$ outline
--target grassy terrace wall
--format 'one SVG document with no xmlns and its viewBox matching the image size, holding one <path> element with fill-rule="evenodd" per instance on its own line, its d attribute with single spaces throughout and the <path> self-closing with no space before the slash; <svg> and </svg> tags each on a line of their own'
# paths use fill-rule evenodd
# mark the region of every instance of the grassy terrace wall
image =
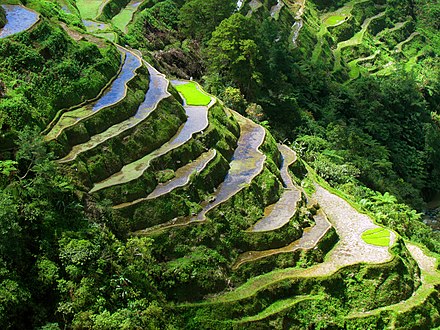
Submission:
<svg viewBox="0 0 440 330">
<path fill-rule="evenodd" d="M 214 250 L 226 260 L 226 265 L 220 282 L 207 288 L 198 282 L 198 278 L 173 285 L 173 289 L 168 292 L 169 299 L 184 300 L 200 299 L 203 294 L 219 291 L 226 287 L 226 279 L 232 272 L 231 268 L 237 257 L 244 251 L 242 247 L 248 236 L 245 230 L 252 226 L 257 219 L 261 218 L 265 207 L 276 202 L 279 198 L 283 189 L 281 183 L 278 179 L 278 167 L 276 173 L 272 173 L 267 162 L 262 172 L 247 186 L 226 201 L 207 213 L 207 220 L 202 223 L 172 228 L 155 233 L 150 236 L 155 240 L 154 252 L 158 260 L 172 260 L 172 263 L 184 262 L 194 250 L 201 246 Z M 264 242 L 271 242 L 266 247 L 283 245 L 271 239 L 271 232 L 261 233 L 260 248 L 265 249 Z M 260 150 L 266 151 L 266 156 L 270 157 L 270 151 L 277 149 L 272 138 L 269 134 Z M 276 153 L 276 158 L 280 157 Z M 246 247 L 251 246 L 247 243 Z"/>
<path fill-rule="evenodd" d="M 3 60 L 2 68 L 9 71 L 10 75 L 20 79 L 24 73 L 33 76 L 37 80 L 30 83 L 36 85 L 32 97 L 28 97 L 31 106 L 38 106 L 47 101 L 48 108 L 43 109 L 48 113 L 42 113 L 40 120 L 43 125 L 47 125 L 55 115 L 58 109 L 65 108 L 78 104 L 97 95 L 100 91 L 115 74 L 119 68 L 119 53 L 113 45 L 100 50 L 95 44 L 84 41 L 77 42 L 71 39 L 62 28 L 43 19 L 35 28 L 21 34 L 0 41 L 0 54 Z M 17 56 L 22 59 L 17 62 Z"/>
<path fill-rule="evenodd" d="M 65 128 L 57 138 L 49 143 L 50 147 L 54 151 L 56 156 L 60 158 L 66 156 L 73 146 L 83 143 L 89 140 L 91 136 L 95 135 L 104 131 L 111 126 L 116 124 L 133 116 L 136 112 L 139 106 L 144 99 L 148 86 L 149 82 L 147 69 L 143 66 L 136 70 L 136 75 L 128 83 L 126 96 L 119 102 L 113 105 L 100 110 L 76 124 Z"/>
<path fill-rule="evenodd" d="M 84 184 L 90 187 L 92 183 L 100 181 L 119 171 L 123 166 L 136 160 L 156 149 L 166 142 L 174 135 L 186 118 L 184 110 L 174 98 L 168 98 L 161 101 L 158 105 L 157 109 L 146 119 L 137 125 L 106 141 L 92 149 L 80 154 L 77 160 L 70 166 L 80 168 L 80 175 Z"/>
<path fill-rule="evenodd" d="M 116 73 L 119 67 L 119 53 L 113 45 L 103 48 L 99 48 L 94 44 L 84 41 L 74 42 L 60 26 L 51 23 L 44 18 L 35 27 L 28 31 L 0 40 L 0 76 L 5 85 L 5 95 L 0 103 L 0 111 L 3 115 L 3 124 L 0 145 L 9 148 L 14 148 L 15 131 L 23 129 L 30 121 L 43 129 L 49 124 L 59 110 L 81 103 L 98 95 L 101 90 Z"/>
<path fill-rule="evenodd" d="M 341 269 L 333 275 L 316 278 L 308 278 L 288 279 L 274 283 L 253 295 L 245 299 L 223 302 L 183 306 L 177 310 L 184 318 L 184 322 L 188 322 L 201 329 L 218 329 L 233 328 L 235 323 L 235 328 L 258 329 L 272 329 L 271 324 L 283 324 L 293 328 L 303 329 L 315 326 L 335 326 L 342 329 L 345 322 L 343 318 L 349 312 L 355 310 L 370 310 L 395 303 L 410 297 L 418 285 L 417 279 L 419 275 L 418 267 L 404 246 L 402 242 L 398 242 L 392 249 L 394 257 L 390 262 L 378 265 L 360 264 L 346 267 Z M 316 299 L 303 300 L 292 306 L 288 306 L 277 313 L 259 321 L 238 324 L 230 320 L 258 314 L 277 301 L 303 295 L 314 295 Z M 330 306 L 333 313 L 322 318 L 322 310 L 329 310 Z"/>
<path fill-rule="evenodd" d="M 206 287 L 201 284 L 198 277 L 173 285 L 172 289 L 163 288 L 167 293 L 168 299 L 180 301 L 201 299 L 203 295 L 220 291 L 226 288 L 227 278 L 231 272 L 231 267 L 238 255 L 244 251 L 237 248 L 244 238 L 246 229 L 252 225 L 255 218 L 261 217 L 265 206 L 276 201 L 282 186 L 276 178 L 268 169 L 264 169 L 250 184 L 228 200 L 211 211 L 207 215 L 208 220 L 202 223 L 173 228 L 151 235 L 155 242 L 153 249 L 158 260 L 171 260 L 171 262 L 182 262 L 188 258 L 197 247 L 202 246 L 215 251 L 225 259 L 226 264 L 219 282 L 214 285 Z"/>
<path fill-rule="evenodd" d="M 7 21 L 6 20 L 6 15 L 4 10 L 3 7 L 0 6 L 0 28 L 4 27 Z"/>
<path fill-rule="evenodd" d="M 157 172 L 168 169 L 173 171 L 199 156 L 208 149 L 215 148 L 228 160 L 231 158 L 236 145 L 239 132 L 238 125 L 233 117 L 227 117 L 222 106 L 217 104 L 212 107 L 208 112 L 209 126 L 203 133 L 195 134 L 188 142 L 164 155 L 159 157 L 151 162 L 150 167 L 141 177 L 121 185 L 113 186 L 99 191 L 94 195 L 101 199 L 107 198 L 112 200 L 116 204 L 122 203 L 145 197 L 154 190 L 157 185 L 158 181 L 156 177 Z"/>
<path fill-rule="evenodd" d="M 98 18 L 98 20 L 104 21 L 108 21 L 109 20 L 118 14 L 130 1 L 131 0 L 108 0 L 107 2 L 102 9 L 102 13 L 101 14 Z"/>
<path fill-rule="evenodd" d="M 433 291 L 428 297 L 417 306 L 409 310 L 402 313 L 397 313 L 387 310 L 380 313 L 365 317 L 351 319 L 346 321 L 346 330 L 368 329 L 383 329 L 387 326 L 393 325 L 395 329 L 407 330 L 418 329 L 437 329 L 440 325 L 440 315 L 437 307 L 440 306 L 440 297 L 437 291 Z"/>
<path fill-rule="evenodd" d="M 240 266 L 233 274 L 232 279 L 234 283 L 241 283 L 253 277 L 267 273 L 273 270 L 291 267 L 308 267 L 314 265 L 312 264 L 323 262 L 325 256 L 334 246 L 338 241 L 338 237 L 333 227 L 332 227 L 318 243 L 316 247 L 308 251 L 298 250 L 294 252 L 282 253 L 264 257 L 264 258 L 249 262 L 247 262 Z"/>
<path fill-rule="evenodd" d="M 201 173 L 190 180 L 190 183 L 167 194 L 154 199 L 144 201 L 129 207 L 116 211 L 116 221 L 122 224 L 126 224 L 125 227 L 132 231 L 138 230 L 154 226 L 168 221 L 174 218 L 179 217 L 191 216 L 191 214 L 200 211 L 201 207 L 197 204 L 206 198 L 223 180 L 229 168 L 228 162 L 220 152 L 216 156 Z"/>
</svg>

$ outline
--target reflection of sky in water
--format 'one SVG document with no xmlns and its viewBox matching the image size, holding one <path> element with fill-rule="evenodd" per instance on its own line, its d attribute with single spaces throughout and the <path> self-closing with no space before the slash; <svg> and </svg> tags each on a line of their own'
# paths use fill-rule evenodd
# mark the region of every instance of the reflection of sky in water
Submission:
<svg viewBox="0 0 440 330">
<path fill-rule="evenodd" d="M 163 96 L 164 92 L 166 92 L 167 83 L 168 83 L 166 79 L 153 68 L 150 65 L 148 69 L 149 70 L 150 78 L 149 88 L 146 94 L 143 103 L 139 107 L 137 112 L 135 115 L 135 119 L 142 119 L 151 112 L 156 105 L 158 100 Z"/>
<path fill-rule="evenodd" d="M 23 7 L 16 5 L 2 5 L 6 12 L 6 16 L 7 22 L 3 29 L 0 30 L 0 38 L 4 38 L 9 36 L 23 31 L 28 29 L 38 21 L 38 14 Z"/>
<path fill-rule="evenodd" d="M 121 171 L 98 183 L 94 187 L 90 192 L 94 192 L 115 185 L 120 184 L 134 180 L 140 177 L 150 165 L 151 160 L 159 157 L 187 142 L 192 136 L 194 134 L 203 130 L 207 127 L 208 123 L 207 112 L 209 107 L 203 106 L 195 106 L 193 107 L 185 107 L 187 117 L 187 120 L 171 140 L 149 154 L 136 161 L 124 166 Z"/>
<path fill-rule="evenodd" d="M 102 23 L 100 23 L 88 20 L 83 20 L 83 24 L 88 28 L 95 28 L 101 30 L 107 29 L 106 28 L 106 24 Z"/>
<path fill-rule="evenodd" d="M 176 177 L 165 184 L 159 185 L 156 188 L 148 197 L 148 199 L 156 198 L 169 192 L 176 188 L 186 185 L 190 177 L 194 173 L 198 173 L 215 157 L 216 153 L 213 149 L 208 153 L 204 154 L 194 161 L 181 168 L 176 171 Z"/>
<path fill-rule="evenodd" d="M 167 89 L 167 79 L 153 68 L 149 65 L 150 80 L 149 87 L 144 100 L 139 107 L 135 115 L 127 119 L 112 126 L 102 133 L 92 136 L 90 140 L 82 144 L 74 146 L 69 155 L 62 159 L 61 162 L 66 162 L 75 159 L 79 153 L 89 150 L 103 142 L 123 132 L 131 127 L 133 127 L 148 117 L 154 110 L 156 106 L 163 98 L 168 96 Z"/>
<path fill-rule="evenodd" d="M 206 107 L 202 106 L 189 106 L 185 108 L 188 119 L 184 124 L 182 128 L 179 133 L 174 136 L 169 142 L 169 146 L 173 148 L 182 144 L 189 140 L 194 133 L 202 130 L 206 127 L 208 122 L 207 115 Z"/>
<path fill-rule="evenodd" d="M 265 159 L 264 155 L 255 152 L 263 141 L 265 134 L 264 129 L 260 126 L 255 125 L 245 133 L 242 132 L 231 162 L 231 167 L 223 182 L 219 187 L 215 195 L 215 201 L 209 203 L 197 217 L 198 220 L 202 220 L 207 212 L 216 206 L 227 200 L 231 196 L 238 192 L 244 184 L 249 184 L 252 178 L 257 175 L 260 169 L 260 165 Z"/>
<path fill-rule="evenodd" d="M 135 71 L 141 64 L 140 60 L 135 56 L 129 52 L 125 51 L 126 57 L 124 64 L 118 77 L 112 84 L 109 90 L 105 92 L 103 96 L 92 106 L 92 111 L 97 111 L 105 107 L 115 103 L 123 99 L 125 92 L 125 85 L 128 81 L 134 77 Z"/>
<path fill-rule="evenodd" d="M 129 6 L 133 9 L 137 9 L 139 7 L 142 2 L 134 2 L 136 3 L 131 3 Z"/>
<path fill-rule="evenodd" d="M 67 5 L 63 5 L 65 6 L 62 6 L 62 10 L 66 13 L 71 14 L 71 12 Z"/>
</svg>

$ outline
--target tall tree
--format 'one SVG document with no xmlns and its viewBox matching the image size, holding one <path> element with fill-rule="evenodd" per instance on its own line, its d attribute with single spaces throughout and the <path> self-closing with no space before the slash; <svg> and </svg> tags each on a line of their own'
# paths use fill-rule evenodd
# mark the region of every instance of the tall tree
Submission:
<svg viewBox="0 0 440 330">
<path fill-rule="evenodd" d="M 209 39 L 212 33 L 222 20 L 230 16 L 234 11 L 236 7 L 236 1 L 232 0 L 191 0 L 186 2 L 180 10 L 179 21 L 180 29 L 186 34 L 198 40 Z"/>
<path fill-rule="evenodd" d="M 256 29 L 255 23 L 249 18 L 237 13 L 222 21 L 221 23 L 212 34 L 212 37 L 208 43 L 208 56 L 209 68 L 211 72 L 218 73 L 228 81 L 236 85 L 243 91 L 246 96 L 249 96 L 254 86 L 260 83 L 261 79 L 261 73 L 259 72 L 257 63 L 260 56 L 257 44 L 253 37 L 254 32 Z"/>
</svg>

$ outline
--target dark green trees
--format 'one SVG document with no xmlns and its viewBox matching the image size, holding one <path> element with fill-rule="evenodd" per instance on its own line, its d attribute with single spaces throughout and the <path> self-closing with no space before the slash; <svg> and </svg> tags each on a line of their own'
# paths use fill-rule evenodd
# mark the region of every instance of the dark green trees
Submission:
<svg viewBox="0 0 440 330">
<path fill-rule="evenodd" d="M 180 30 L 187 35 L 199 40 L 205 39 L 209 39 L 210 35 L 220 23 L 224 19 L 231 15 L 235 9 L 236 5 L 236 1 L 232 0 L 191 0 L 186 2 L 180 10 L 179 19 Z"/>
</svg>

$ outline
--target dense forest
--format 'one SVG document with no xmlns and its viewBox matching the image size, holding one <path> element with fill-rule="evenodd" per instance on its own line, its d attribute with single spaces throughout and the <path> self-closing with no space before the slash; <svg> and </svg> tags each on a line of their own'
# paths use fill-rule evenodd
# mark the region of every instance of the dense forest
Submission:
<svg viewBox="0 0 440 330">
<path fill-rule="evenodd" d="M 155 0 L 133 1 L 111 0 L 3 0 L 0 15 L 0 328 L 7 329 L 379 329 L 433 329 L 440 326 L 440 275 L 436 268 L 440 252 L 440 233 L 421 221 L 428 202 L 439 198 L 440 178 L 440 2 L 423 0 L 292 1 L 288 0 Z M 366 247 L 352 255 L 356 262 L 344 261 L 345 232 L 339 227 L 337 209 L 346 211 L 353 222 L 345 227 L 361 228 Z M 255 229 L 280 202 L 288 221 L 270 230 Z M 288 250 L 321 223 L 328 224 L 311 248 Z M 1 35 L 20 24 L 24 27 L 8 35 Z M 371 252 L 377 259 L 360 259 Z M 296 202 L 284 202 L 285 193 Z M 324 265 L 336 266 L 330 273 Z"/>
</svg>

